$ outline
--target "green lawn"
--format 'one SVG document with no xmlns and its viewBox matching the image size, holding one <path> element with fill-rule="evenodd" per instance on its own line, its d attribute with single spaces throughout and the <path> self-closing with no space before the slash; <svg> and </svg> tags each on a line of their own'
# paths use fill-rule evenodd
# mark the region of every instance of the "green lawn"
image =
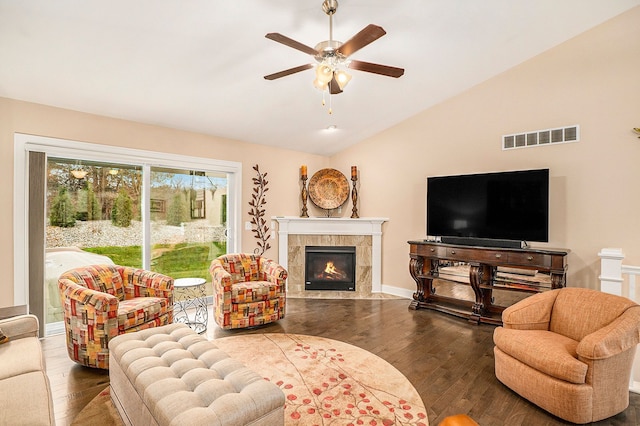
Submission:
<svg viewBox="0 0 640 426">
<path fill-rule="evenodd" d="M 208 269 L 211 261 L 226 252 L 226 242 L 212 242 L 211 244 L 191 243 L 184 243 L 172 245 L 155 245 L 152 250 L 151 270 L 176 278 L 203 278 L 210 282 Z M 83 250 L 107 256 L 112 259 L 115 264 L 137 267 L 142 267 L 142 246 L 128 246 L 124 247 L 108 246 L 102 247 L 83 248 Z"/>
<path fill-rule="evenodd" d="M 83 248 L 83 251 L 91 252 L 109 257 L 115 264 L 142 268 L 142 250 L 141 246 L 127 246 L 123 247 L 113 246 L 107 246 L 105 247 L 93 247 Z"/>
</svg>

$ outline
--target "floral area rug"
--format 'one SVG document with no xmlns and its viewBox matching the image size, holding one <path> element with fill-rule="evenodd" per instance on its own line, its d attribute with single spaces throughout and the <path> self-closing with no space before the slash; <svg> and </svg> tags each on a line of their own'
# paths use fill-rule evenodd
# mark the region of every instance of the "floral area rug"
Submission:
<svg viewBox="0 0 640 426">
<path fill-rule="evenodd" d="M 370 352 L 344 342 L 313 336 L 288 334 L 235 335 L 215 340 L 217 346 L 280 387 L 286 396 L 285 425 L 428 425 L 426 411 L 420 396 L 408 380 L 390 364 Z"/>
<path fill-rule="evenodd" d="M 285 425 L 318 426 L 366 425 L 371 426 L 406 425 L 428 426 L 428 420 L 423 402 L 412 384 L 393 366 L 370 352 L 344 342 L 313 336 L 289 334 L 252 334 L 221 338 L 214 341 L 218 347 L 280 387 L 286 396 L 285 415 Z M 121 421 L 111 401 L 108 388 L 103 391 L 81 411 L 73 422 L 74 426 L 102 424 L 121 425 Z"/>
<path fill-rule="evenodd" d="M 90 401 L 88 405 L 77 415 L 71 424 L 71 426 L 92 426 L 96 425 L 107 426 L 125 426 L 111 400 L 110 396 L 109 387 L 107 387 Z"/>
</svg>

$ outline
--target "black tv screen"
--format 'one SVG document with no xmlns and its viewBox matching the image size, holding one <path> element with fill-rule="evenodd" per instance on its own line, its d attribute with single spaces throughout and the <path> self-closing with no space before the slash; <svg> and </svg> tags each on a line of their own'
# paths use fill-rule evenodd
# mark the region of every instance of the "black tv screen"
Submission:
<svg viewBox="0 0 640 426">
<path fill-rule="evenodd" d="M 478 238 L 525 241 L 548 242 L 549 204 L 549 170 L 544 169 L 449 176 L 427 177 L 427 235 L 437 237 Z"/>
</svg>

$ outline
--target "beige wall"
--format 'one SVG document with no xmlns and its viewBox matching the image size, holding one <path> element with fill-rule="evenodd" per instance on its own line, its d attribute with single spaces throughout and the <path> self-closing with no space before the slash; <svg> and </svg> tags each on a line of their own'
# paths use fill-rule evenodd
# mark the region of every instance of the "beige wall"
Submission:
<svg viewBox="0 0 640 426">
<path fill-rule="evenodd" d="M 640 264 L 640 141 L 631 129 L 640 125 L 640 7 L 635 9 L 467 91 L 335 156 L 331 165 L 341 170 L 357 163 L 361 173 L 361 215 L 390 217 L 390 222 L 383 227 L 383 284 L 399 287 L 414 288 L 408 272 L 408 240 L 424 238 L 426 176 L 550 167 L 551 194 L 550 243 L 538 246 L 570 248 L 568 285 L 597 288 L 599 271 L 598 251 L 604 247 L 622 247 L 630 264 Z M 501 135 L 564 126 L 574 124 L 581 125 L 581 142 L 506 151 L 501 151 Z"/>
<path fill-rule="evenodd" d="M 298 174 L 300 164 L 308 164 L 310 175 L 324 167 L 336 168 L 349 176 L 350 165 L 358 165 L 360 172 L 360 216 L 390 217 L 383 229 L 383 284 L 410 290 L 415 286 L 408 273 L 408 240 L 424 237 L 426 176 L 546 167 L 551 169 L 551 242 L 545 246 L 571 248 L 569 285 L 596 288 L 599 271 L 597 252 L 603 247 L 622 247 L 630 264 L 640 264 L 640 230 L 638 184 L 640 180 L 640 141 L 630 130 L 640 126 L 640 8 L 635 9 L 398 125 L 331 158 L 278 149 L 0 98 L 0 205 L 5 206 L 0 223 L 0 269 L 5 273 L 0 283 L 0 307 L 13 304 L 13 156 L 13 134 L 17 132 L 111 145 L 243 162 L 243 222 L 249 220 L 247 205 L 251 192 L 254 163 L 268 173 L 267 215 L 297 215 L 300 211 Z M 571 144 L 505 151 L 500 148 L 501 135 L 575 124 L 581 125 L 581 142 Z M 256 247 L 252 232 L 241 230 L 243 248 L 248 251 Z M 273 240 L 269 256 L 277 258 L 277 240 Z M 351 212 L 350 200 L 341 214 L 348 217 Z M 321 211 L 311 208 L 311 216 L 322 215 Z"/>
</svg>

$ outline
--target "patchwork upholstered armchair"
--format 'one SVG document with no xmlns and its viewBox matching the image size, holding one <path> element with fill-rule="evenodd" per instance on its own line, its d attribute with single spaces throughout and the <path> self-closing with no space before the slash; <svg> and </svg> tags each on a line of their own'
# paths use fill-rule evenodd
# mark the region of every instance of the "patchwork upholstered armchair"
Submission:
<svg viewBox="0 0 640 426">
<path fill-rule="evenodd" d="M 503 327 L 495 328 L 494 335 L 495 374 L 499 380 L 518 394 L 551 413 L 567 421 L 584 424 L 598 421 L 617 414 L 629 406 L 629 381 L 640 332 L 640 305 L 626 298 L 583 288 L 563 288 L 530 296 L 504 310 L 502 315 Z"/>
<path fill-rule="evenodd" d="M 173 322 L 173 278 L 159 273 L 131 267 L 112 265 L 90 265 L 72 269 L 62 274 L 59 279 L 58 284 L 63 311 L 68 353 L 71 359 L 85 366 L 104 369 L 109 369 L 108 344 L 110 339 L 121 334 L 167 324 Z"/>
<path fill-rule="evenodd" d="M 240 328 L 255 326 L 277 321 L 285 316 L 286 288 L 287 271 L 276 262 L 258 255 L 248 254 L 225 254 L 212 261 L 210 268 L 214 293 L 214 302 L 213 311 L 216 323 L 223 329 Z"/>
</svg>

